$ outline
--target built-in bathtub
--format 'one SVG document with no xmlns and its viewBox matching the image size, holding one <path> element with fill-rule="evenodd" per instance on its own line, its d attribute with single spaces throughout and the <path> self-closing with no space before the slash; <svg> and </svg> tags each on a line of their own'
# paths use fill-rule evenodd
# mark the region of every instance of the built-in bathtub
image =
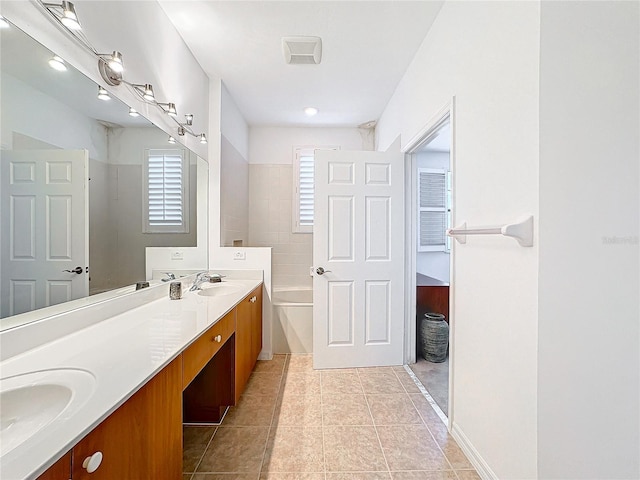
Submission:
<svg viewBox="0 0 640 480">
<path fill-rule="evenodd" d="M 288 353 L 312 353 L 313 309 L 313 292 L 311 288 L 304 288 L 285 287 L 281 288 L 274 288 L 272 297 L 273 319 L 273 353 L 277 354 Z"/>
</svg>

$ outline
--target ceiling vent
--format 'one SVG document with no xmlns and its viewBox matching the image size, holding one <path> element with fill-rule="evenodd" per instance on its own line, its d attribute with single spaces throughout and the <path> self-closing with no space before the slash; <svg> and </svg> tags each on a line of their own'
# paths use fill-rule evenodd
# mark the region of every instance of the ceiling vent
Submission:
<svg viewBox="0 0 640 480">
<path fill-rule="evenodd" d="M 322 42 L 320 37 L 308 36 L 300 36 L 296 37 L 283 37 L 282 40 L 284 57 L 287 64 L 320 64 L 322 55 Z"/>
</svg>

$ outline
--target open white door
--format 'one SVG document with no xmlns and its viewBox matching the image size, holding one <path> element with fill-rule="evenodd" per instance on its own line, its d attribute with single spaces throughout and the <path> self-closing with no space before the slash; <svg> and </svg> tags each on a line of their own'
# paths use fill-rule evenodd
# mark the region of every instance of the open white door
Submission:
<svg viewBox="0 0 640 480">
<path fill-rule="evenodd" d="M 313 329 L 314 368 L 343 368 L 347 367 L 399 365 L 403 363 L 404 341 L 404 192 L 404 156 L 399 153 L 334 151 L 319 151 L 315 152 L 314 232 Z"/>
<path fill-rule="evenodd" d="M 11 151 L 0 151 L 0 218 L 1 226 L 0 278 L 1 318 L 87 296 L 89 288 L 88 255 L 88 152 L 84 150 L 33 150 Z"/>
</svg>

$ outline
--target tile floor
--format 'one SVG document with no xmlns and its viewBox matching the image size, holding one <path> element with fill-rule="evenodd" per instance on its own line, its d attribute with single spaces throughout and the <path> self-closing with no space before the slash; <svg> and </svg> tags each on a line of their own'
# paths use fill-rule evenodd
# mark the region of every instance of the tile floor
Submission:
<svg viewBox="0 0 640 480">
<path fill-rule="evenodd" d="M 230 409 L 220 427 L 184 427 L 184 480 L 479 480 L 479 476 L 403 367 L 370 368 L 314 371 L 310 355 L 276 355 L 272 361 L 259 361 L 238 406 Z"/>
</svg>

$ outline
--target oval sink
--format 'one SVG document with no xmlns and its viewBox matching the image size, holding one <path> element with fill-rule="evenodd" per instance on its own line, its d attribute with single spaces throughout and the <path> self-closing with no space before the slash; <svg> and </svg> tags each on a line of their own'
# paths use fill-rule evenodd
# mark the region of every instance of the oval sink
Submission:
<svg viewBox="0 0 640 480">
<path fill-rule="evenodd" d="M 241 291 L 243 287 L 240 285 L 229 283 L 223 282 L 218 283 L 210 284 L 200 290 L 199 293 L 201 295 L 208 296 L 212 296 L 227 295 L 236 293 Z"/>
<path fill-rule="evenodd" d="M 43 429 L 67 418 L 88 400 L 95 387 L 95 378 L 90 372 L 74 369 L 55 369 L 57 370 L 38 371 L 0 379 L 0 403 L 3 407 L 0 411 L 0 457 L 4 456 Z"/>
</svg>

